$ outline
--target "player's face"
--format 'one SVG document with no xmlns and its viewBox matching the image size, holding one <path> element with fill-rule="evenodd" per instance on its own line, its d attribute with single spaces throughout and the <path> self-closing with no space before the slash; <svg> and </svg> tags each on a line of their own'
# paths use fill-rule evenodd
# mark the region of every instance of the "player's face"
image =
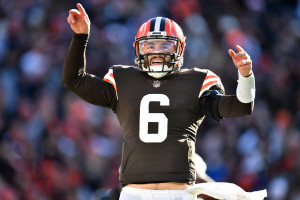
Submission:
<svg viewBox="0 0 300 200">
<path fill-rule="evenodd" d="M 176 44 L 173 43 L 175 42 L 163 40 L 151 40 L 149 41 L 141 42 L 140 46 L 140 50 L 141 54 L 151 54 L 147 57 L 149 61 L 150 66 L 151 65 L 162 65 L 165 58 L 166 63 L 167 61 L 168 63 L 171 59 L 170 55 L 166 54 L 165 56 L 162 54 L 168 53 L 170 54 L 174 54 L 176 51 Z"/>
</svg>

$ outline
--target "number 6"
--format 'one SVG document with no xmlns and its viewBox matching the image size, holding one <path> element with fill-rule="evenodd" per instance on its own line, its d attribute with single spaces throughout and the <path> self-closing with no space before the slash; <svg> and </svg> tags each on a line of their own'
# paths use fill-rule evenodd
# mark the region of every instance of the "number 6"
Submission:
<svg viewBox="0 0 300 200">
<path fill-rule="evenodd" d="M 162 142 L 167 138 L 168 126 L 168 118 L 162 113 L 149 113 L 149 103 L 152 102 L 160 102 L 161 107 L 162 106 L 169 106 L 169 99 L 166 95 L 160 94 L 148 94 L 143 97 L 140 104 L 140 117 L 139 136 L 141 140 L 142 141 L 146 143 L 158 143 Z M 158 124 L 158 133 L 148 133 L 148 123 L 150 122 L 157 122 Z"/>
</svg>

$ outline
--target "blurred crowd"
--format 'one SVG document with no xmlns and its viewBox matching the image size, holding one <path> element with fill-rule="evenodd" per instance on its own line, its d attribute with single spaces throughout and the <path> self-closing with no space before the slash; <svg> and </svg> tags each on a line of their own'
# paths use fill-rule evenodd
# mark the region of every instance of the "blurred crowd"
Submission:
<svg viewBox="0 0 300 200">
<path fill-rule="evenodd" d="M 268 189 L 268 200 L 300 200 L 300 31 L 300 0 L 134 0 L 80 0 L 90 18 L 92 24 L 87 53 L 87 71 L 103 78 L 111 65 L 118 64 L 133 65 L 134 53 L 132 46 L 136 32 L 141 24 L 152 17 L 159 16 L 169 17 L 179 23 L 187 38 L 187 44 L 184 64 L 185 68 L 197 67 L 210 69 L 221 78 L 227 94 L 235 94 L 237 82 L 237 71 L 227 51 L 238 43 L 248 52 L 252 59 L 256 81 L 256 96 L 254 112 L 249 116 L 233 119 L 226 119 L 219 123 L 206 118 L 198 131 L 196 149 L 208 165 L 207 173 L 215 180 L 235 183 L 248 191 Z M 0 0 L 0 200 L 86 200 L 100 198 L 99 188 L 114 188 L 119 186 L 118 175 L 121 153 L 121 130 L 113 111 L 86 103 L 61 86 L 62 64 L 73 34 L 66 20 L 69 10 L 76 7 L 77 1 L 65 0 Z"/>
</svg>

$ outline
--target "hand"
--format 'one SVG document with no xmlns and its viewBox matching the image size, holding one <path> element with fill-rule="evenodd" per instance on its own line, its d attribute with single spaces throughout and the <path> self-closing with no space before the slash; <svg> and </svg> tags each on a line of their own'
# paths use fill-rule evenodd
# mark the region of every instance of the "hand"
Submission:
<svg viewBox="0 0 300 200">
<path fill-rule="evenodd" d="M 83 7 L 80 3 L 77 3 L 77 6 L 78 10 L 76 9 L 72 9 L 69 11 L 69 15 L 67 19 L 68 23 L 70 24 L 71 28 L 75 33 L 80 34 L 89 34 L 90 28 L 90 21 L 88 16 Z"/>
<path fill-rule="evenodd" d="M 234 64 L 238 69 L 242 76 L 246 77 L 250 75 L 251 75 L 252 71 L 252 61 L 249 55 L 245 52 L 243 48 L 238 45 L 236 45 L 236 47 L 238 50 L 238 52 L 236 53 L 231 49 L 228 50 L 228 52 L 232 59 L 234 63 Z"/>
</svg>

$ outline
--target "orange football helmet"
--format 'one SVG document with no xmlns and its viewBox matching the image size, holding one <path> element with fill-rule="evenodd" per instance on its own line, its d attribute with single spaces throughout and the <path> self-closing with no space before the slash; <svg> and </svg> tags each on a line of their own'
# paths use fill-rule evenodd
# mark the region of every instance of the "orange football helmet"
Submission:
<svg viewBox="0 0 300 200">
<path fill-rule="evenodd" d="M 185 37 L 179 25 L 171 19 L 162 17 L 155 17 L 145 22 L 139 29 L 135 38 L 134 44 L 135 52 L 135 62 L 141 70 L 156 78 L 160 78 L 164 76 L 170 72 L 179 70 L 183 63 L 183 57 L 186 43 L 185 42 Z"/>
</svg>

